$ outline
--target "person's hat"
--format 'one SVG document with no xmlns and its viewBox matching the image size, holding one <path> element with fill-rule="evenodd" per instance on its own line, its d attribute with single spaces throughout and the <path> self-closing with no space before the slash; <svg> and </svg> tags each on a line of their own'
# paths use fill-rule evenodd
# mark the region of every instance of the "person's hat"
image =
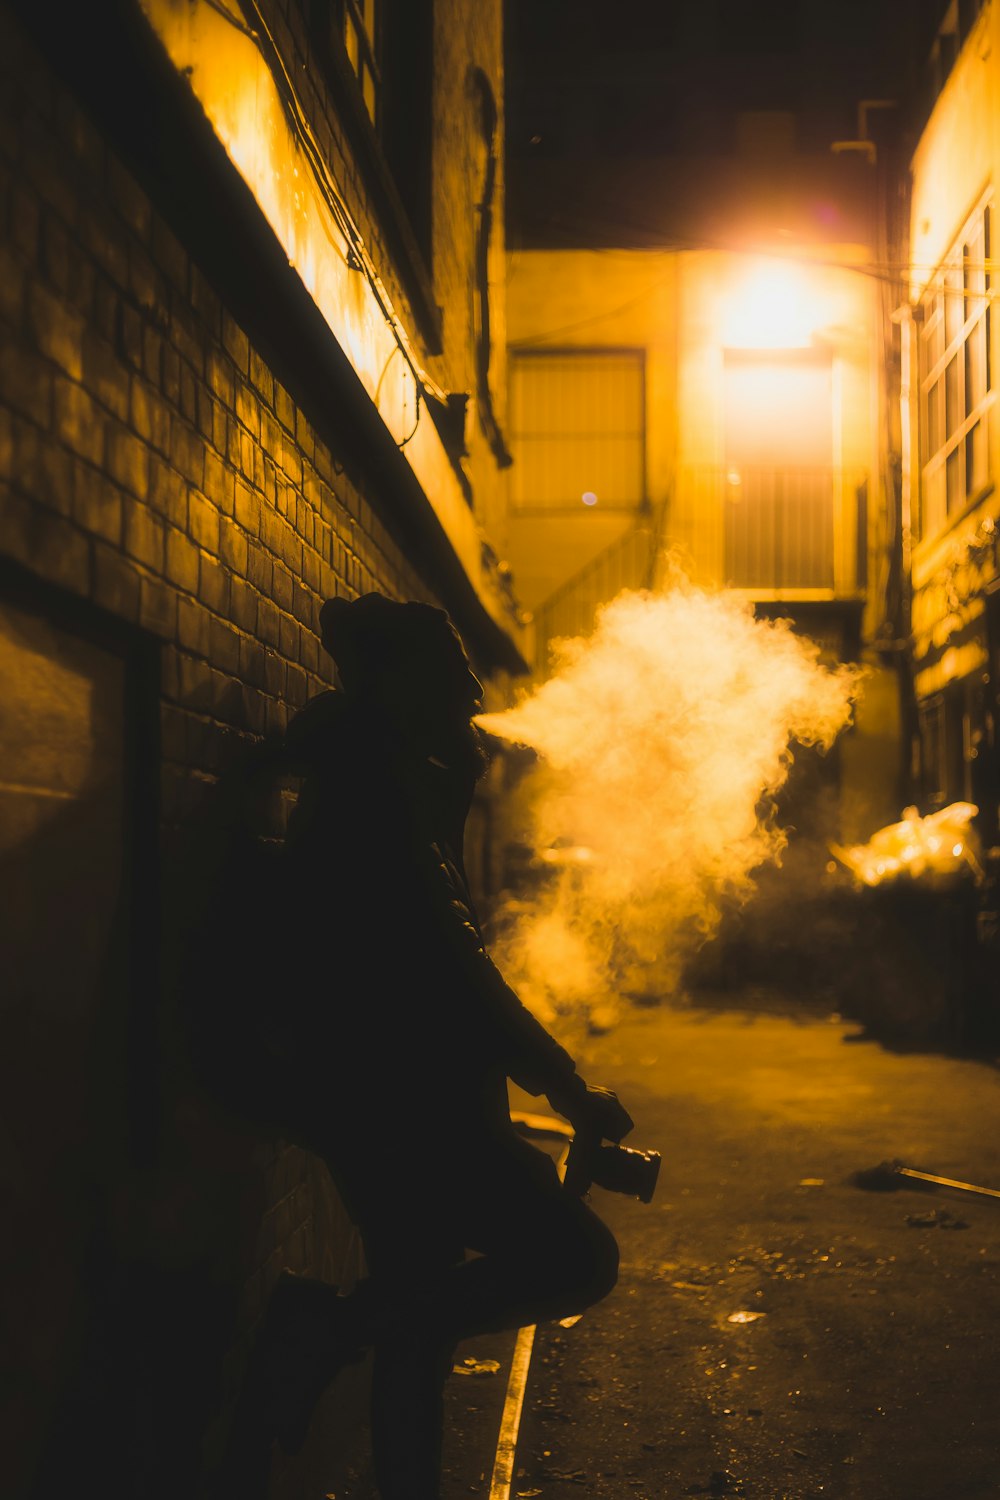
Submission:
<svg viewBox="0 0 1000 1500">
<path fill-rule="evenodd" d="M 417 601 L 397 602 L 373 591 L 352 601 L 337 596 L 326 601 L 319 612 L 322 644 L 336 664 L 345 691 L 355 693 L 374 683 L 387 672 L 410 668 L 417 673 L 440 661 L 443 649 L 465 651 L 446 611 Z"/>
</svg>

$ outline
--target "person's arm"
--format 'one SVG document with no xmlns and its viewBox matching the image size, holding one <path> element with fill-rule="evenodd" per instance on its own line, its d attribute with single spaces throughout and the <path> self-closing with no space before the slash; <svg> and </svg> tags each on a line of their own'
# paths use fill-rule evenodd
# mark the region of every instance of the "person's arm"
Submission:
<svg viewBox="0 0 1000 1500">
<path fill-rule="evenodd" d="M 588 1085 L 576 1070 L 575 1061 L 516 995 L 487 952 L 470 906 L 443 859 L 436 874 L 440 895 L 446 900 L 446 911 L 440 911 L 442 937 L 463 982 L 476 1000 L 474 1024 L 487 1050 L 500 1062 L 509 1078 L 531 1095 L 545 1095 L 555 1110 L 569 1120 L 577 1130 L 585 1129 L 603 1139 L 619 1141 L 632 1129 L 632 1120 L 611 1090 Z"/>
</svg>

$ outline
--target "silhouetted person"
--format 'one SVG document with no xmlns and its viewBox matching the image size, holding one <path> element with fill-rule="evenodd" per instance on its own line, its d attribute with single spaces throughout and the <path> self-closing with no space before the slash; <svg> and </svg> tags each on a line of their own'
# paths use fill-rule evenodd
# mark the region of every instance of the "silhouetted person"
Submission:
<svg viewBox="0 0 1000 1500">
<path fill-rule="evenodd" d="M 372 1435 L 377 1477 L 383 1500 L 435 1500 L 438 1495 L 442 1386 L 459 1339 L 578 1312 L 609 1293 L 617 1276 L 617 1247 L 610 1232 L 586 1204 L 563 1189 L 550 1158 L 517 1136 L 508 1114 L 507 1079 L 549 1102 L 576 1127 L 618 1141 L 632 1122 L 613 1094 L 587 1088 L 567 1054 L 520 1002 L 486 954 L 465 874 L 462 845 L 466 818 L 485 760 L 473 719 L 483 690 L 444 611 L 369 594 L 354 602 L 330 599 L 321 612 L 324 645 L 336 661 L 342 688 L 313 700 L 288 727 L 287 750 L 305 781 L 290 826 L 285 859 L 286 909 L 297 913 L 280 1024 L 296 1054 L 299 1088 L 291 1131 L 325 1159 L 363 1239 L 370 1276 L 347 1298 L 318 1283 L 285 1275 L 274 1290 L 257 1359 L 267 1363 L 272 1423 L 286 1448 L 302 1441 L 314 1403 L 341 1365 L 374 1344 Z"/>
</svg>

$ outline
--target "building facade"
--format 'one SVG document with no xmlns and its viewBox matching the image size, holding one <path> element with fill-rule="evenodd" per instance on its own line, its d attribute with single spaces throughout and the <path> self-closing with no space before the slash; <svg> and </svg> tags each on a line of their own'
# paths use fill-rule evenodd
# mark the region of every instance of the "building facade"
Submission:
<svg viewBox="0 0 1000 1500">
<path fill-rule="evenodd" d="M 934 92 L 912 162 L 908 299 L 898 315 L 902 330 L 904 435 L 904 532 L 908 539 L 912 637 L 911 659 L 918 723 L 913 755 L 915 776 L 928 809 L 961 799 L 979 805 L 981 831 L 995 844 L 1000 777 L 996 737 L 998 667 L 1000 663 L 1000 575 L 996 543 L 1000 506 L 995 487 L 1000 466 L 1000 431 L 996 410 L 994 185 L 1000 165 L 1000 32 L 995 4 L 947 6 L 932 53 Z"/>
<path fill-rule="evenodd" d="M 193 1495 L 220 1448 L 251 1331 L 282 1265 L 340 1280 L 358 1273 L 357 1244 L 321 1166 L 302 1152 L 250 1135 L 204 1094 L 187 1057 L 177 1001 L 185 986 L 185 941 L 206 885 L 217 787 L 332 678 L 316 632 L 322 600 L 375 589 L 448 607 L 481 674 L 500 686 L 524 666 L 519 619 L 500 566 L 505 498 L 502 31 L 499 0 L 123 1 L 65 12 L 14 3 L 0 7 L 0 638 L 5 978 L 4 1149 L 9 1221 L 20 1229 L 5 1247 L 5 1492 L 44 1495 L 98 1474 L 109 1495 Z M 255 837 L 279 838 L 290 787 L 265 787 L 252 818 Z M 249 895 L 237 943 L 271 940 L 271 914 Z M 289 966 L 323 935 L 286 932 Z M 283 1495 L 309 1488 L 301 1466 L 279 1476 Z M 477 846 L 485 870 L 487 817 L 481 812 Z"/>
<path fill-rule="evenodd" d="M 753 253 L 734 250 L 520 250 L 512 253 L 508 285 L 512 452 L 509 554 L 519 589 L 535 616 L 537 659 L 542 670 L 551 638 L 590 630 L 595 608 L 623 587 L 655 586 L 670 555 L 697 584 L 741 592 L 759 612 L 791 618 L 835 660 L 867 660 L 870 690 L 843 756 L 839 833 L 853 837 L 893 816 L 899 787 L 895 681 L 868 646 L 879 634 L 882 617 L 877 588 L 887 515 L 895 504 L 887 460 L 887 391 L 881 367 L 879 286 L 870 274 L 870 245 L 802 245 Z"/>
</svg>

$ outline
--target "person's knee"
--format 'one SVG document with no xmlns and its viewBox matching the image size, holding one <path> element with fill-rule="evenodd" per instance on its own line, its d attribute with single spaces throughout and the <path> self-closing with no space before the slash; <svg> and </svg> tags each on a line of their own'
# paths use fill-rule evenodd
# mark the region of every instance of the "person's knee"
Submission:
<svg viewBox="0 0 1000 1500">
<path fill-rule="evenodd" d="M 587 1298 L 588 1306 L 605 1299 L 616 1286 L 619 1272 L 619 1248 L 615 1237 L 603 1222 L 594 1218 L 588 1235 L 586 1252 L 582 1258 L 581 1271 L 582 1286 Z"/>
<path fill-rule="evenodd" d="M 571 1306 L 572 1311 L 578 1312 L 602 1300 L 612 1291 L 617 1282 L 619 1266 L 618 1245 L 612 1233 L 602 1221 L 587 1210 L 586 1215 L 574 1225 L 572 1232 L 565 1237 L 550 1261 L 550 1273 L 559 1290 L 560 1300 Z"/>
</svg>

